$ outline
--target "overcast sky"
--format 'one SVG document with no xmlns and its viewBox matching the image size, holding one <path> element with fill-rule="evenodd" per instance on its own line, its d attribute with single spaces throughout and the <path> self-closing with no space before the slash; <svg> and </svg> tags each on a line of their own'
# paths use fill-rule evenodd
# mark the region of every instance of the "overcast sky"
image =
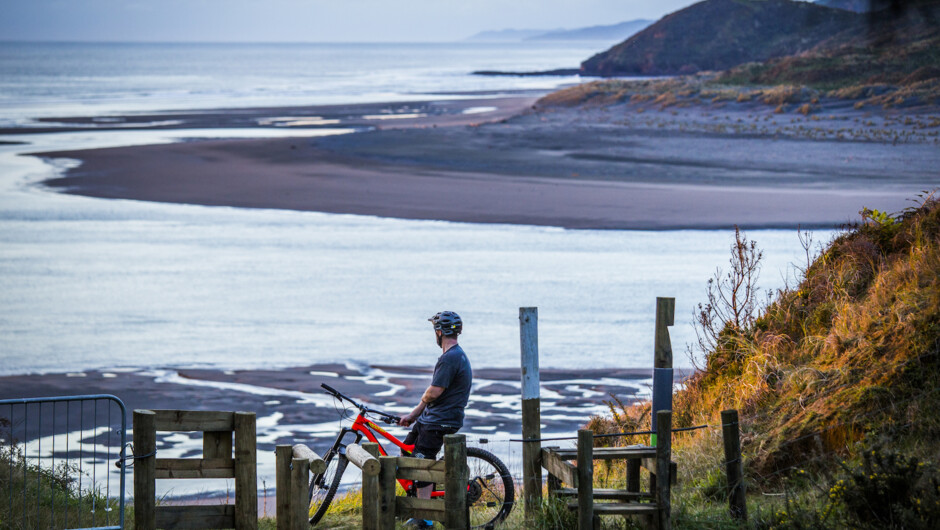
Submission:
<svg viewBox="0 0 940 530">
<path fill-rule="evenodd" d="M 459 40 L 482 30 L 571 28 L 620 22 L 638 18 L 655 19 L 693 3 L 689 0 L 0 0 L 0 40 L 121 41 L 300 42 L 445 41 Z"/>
</svg>

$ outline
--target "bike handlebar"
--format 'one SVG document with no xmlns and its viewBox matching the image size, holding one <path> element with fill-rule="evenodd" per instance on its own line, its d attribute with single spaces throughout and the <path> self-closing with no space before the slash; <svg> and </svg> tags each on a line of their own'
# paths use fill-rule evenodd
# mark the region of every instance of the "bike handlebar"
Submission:
<svg viewBox="0 0 940 530">
<path fill-rule="evenodd" d="M 396 424 L 400 422 L 401 418 L 378 410 L 368 408 L 349 397 L 343 394 L 337 390 L 324 383 L 321 383 L 321 387 L 325 389 L 327 392 L 335 397 L 345 400 L 351 403 L 363 413 L 373 413 L 379 415 L 382 420 L 387 424 Z"/>
</svg>

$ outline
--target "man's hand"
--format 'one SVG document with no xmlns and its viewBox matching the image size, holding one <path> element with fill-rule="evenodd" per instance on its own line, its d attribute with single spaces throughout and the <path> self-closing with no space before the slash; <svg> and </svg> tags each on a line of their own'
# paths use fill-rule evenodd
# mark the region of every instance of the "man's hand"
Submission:
<svg viewBox="0 0 940 530">
<path fill-rule="evenodd" d="M 398 424 L 403 427 L 407 427 L 411 425 L 415 421 L 416 417 L 413 412 L 401 418 Z"/>
<path fill-rule="evenodd" d="M 413 423 L 421 414 L 426 409 L 427 405 L 437 399 L 443 392 L 445 388 L 432 385 L 428 387 L 423 395 L 421 400 L 418 405 L 414 410 L 399 421 L 399 426 L 407 427 Z"/>
</svg>

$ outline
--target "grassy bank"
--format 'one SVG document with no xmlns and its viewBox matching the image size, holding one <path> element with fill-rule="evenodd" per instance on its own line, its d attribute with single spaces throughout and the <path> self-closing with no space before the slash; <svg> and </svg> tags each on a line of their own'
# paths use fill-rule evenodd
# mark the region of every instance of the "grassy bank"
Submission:
<svg viewBox="0 0 940 530">
<path fill-rule="evenodd" d="M 734 298 L 710 296 L 697 316 L 705 364 L 674 396 L 674 422 L 679 427 L 708 423 L 710 429 L 677 435 L 674 447 L 681 474 L 673 503 L 677 527 L 735 527 L 727 513 L 719 412 L 732 407 L 740 412 L 751 528 L 930 528 L 940 516 L 940 474 L 934 464 L 940 455 L 935 441 L 940 433 L 940 391 L 935 384 L 940 378 L 940 201 L 921 197 L 922 204 L 894 215 L 863 210 L 863 223 L 820 248 L 807 241 L 806 263 L 797 268 L 797 281 L 778 292 L 763 310 L 751 312 L 741 297 L 736 312 L 724 304 Z M 614 402 L 611 417 L 594 418 L 589 426 L 599 432 L 639 429 L 649 424 L 649 405 L 626 407 Z M 718 277 L 708 290 L 712 295 L 735 284 L 735 271 L 745 271 L 757 260 L 756 248 L 742 240 L 733 250 L 731 276 Z M 623 469 L 610 468 L 598 482 L 614 484 L 623 480 Z"/>
</svg>

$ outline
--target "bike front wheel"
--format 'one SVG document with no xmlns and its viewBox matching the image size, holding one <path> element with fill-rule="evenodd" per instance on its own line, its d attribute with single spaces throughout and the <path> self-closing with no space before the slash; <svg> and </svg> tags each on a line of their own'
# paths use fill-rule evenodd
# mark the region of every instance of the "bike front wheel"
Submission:
<svg viewBox="0 0 940 530">
<path fill-rule="evenodd" d="M 467 463 L 469 470 L 469 477 L 467 495 L 467 502 L 471 528 L 491 528 L 508 517 L 513 507 L 515 491 L 512 477 L 504 463 L 493 454 L 481 448 L 467 447 Z"/>
<path fill-rule="evenodd" d="M 334 497 L 348 463 L 346 456 L 335 452 L 330 452 L 323 458 L 327 465 L 326 471 L 321 474 L 314 474 L 311 478 L 308 491 L 309 506 L 308 513 L 310 526 L 316 525 L 326 513 Z"/>
</svg>

